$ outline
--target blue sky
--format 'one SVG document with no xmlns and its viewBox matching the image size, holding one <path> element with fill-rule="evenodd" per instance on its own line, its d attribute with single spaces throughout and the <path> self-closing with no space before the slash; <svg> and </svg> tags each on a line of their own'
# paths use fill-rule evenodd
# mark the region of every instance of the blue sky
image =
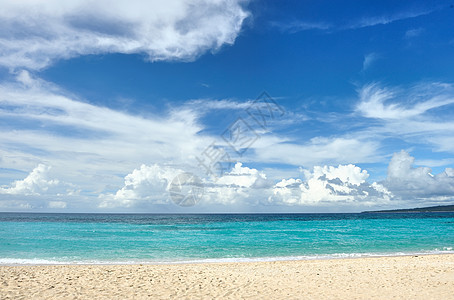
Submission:
<svg viewBox="0 0 454 300">
<path fill-rule="evenodd" d="M 88 1 L 68 1 L 63 4 L 56 1 L 1 2 L 0 24 L 0 209 L 4 211 L 119 212 L 346 212 L 372 209 L 451 204 L 454 196 L 454 124 L 451 117 L 454 110 L 454 2 L 450 1 L 254 1 L 151 1 L 146 4 L 136 1 L 99 2 L 89 5 Z M 175 178 L 186 172 L 196 175 L 205 188 L 194 206 L 182 207 L 175 204 L 170 194 Z M 244 124 L 248 124 L 250 141 L 237 154 L 226 137 Z M 247 113 L 263 103 L 278 109 L 263 127 Z M 223 168 L 211 173 L 199 163 L 213 144 L 213 151 L 224 154 L 223 159 L 210 162 Z M 265 90 L 270 97 L 254 102 Z"/>
</svg>

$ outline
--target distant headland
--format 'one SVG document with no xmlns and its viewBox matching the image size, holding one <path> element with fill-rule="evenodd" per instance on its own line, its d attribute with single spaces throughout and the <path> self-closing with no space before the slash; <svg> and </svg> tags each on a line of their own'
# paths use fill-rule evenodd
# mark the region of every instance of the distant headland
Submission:
<svg viewBox="0 0 454 300">
<path fill-rule="evenodd" d="M 454 205 L 444 205 L 442 206 L 435 206 L 419 208 L 405 209 L 386 210 L 372 211 L 365 211 L 361 213 L 409 213 L 430 212 L 454 212 Z"/>
</svg>

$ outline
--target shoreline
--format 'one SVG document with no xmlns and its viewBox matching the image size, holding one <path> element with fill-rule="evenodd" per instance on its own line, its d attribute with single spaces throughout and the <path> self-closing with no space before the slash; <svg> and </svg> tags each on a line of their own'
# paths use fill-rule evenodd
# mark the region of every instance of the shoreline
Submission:
<svg viewBox="0 0 454 300">
<path fill-rule="evenodd" d="M 391 298 L 404 299 L 454 299 L 454 254 L 431 254 L 427 255 L 415 255 L 316 260 L 245 262 L 228 262 L 189 264 L 131 265 L 37 265 L 0 266 L 0 298 L 5 299 L 23 298 L 70 299 L 76 298 L 121 299 L 163 299 L 167 298 L 206 299 L 220 298 L 225 299 L 249 298 L 254 299 L 291 299 L 312 298 L 335 299 L 387 299 Z"/>
<path fill-rule="evenodd" d="M 213 258 L 189 260 L 173 261 L 99 261 L 93 262 L 89 261 L 73 262 L 65 262 L 33 263 L 0 263 L 0 267 L 39 266 L 123 266 L 146 265 L 152 266 L 171 265 L 183 265 L 229 263 L 249 263 L 272 262 L 281 262 L 329 260 L 360 259 L 390 257 L 424 256 L 445 255 L 454 255 L 454 251 L 449 250 L 431 253 L 421 252 L 382 253 L 369 253 L 365 254 L 361 253 L 346 253 L 329 255 L 299 256 L 287 256 L 265 257 L 237 258 Z"/>
</svg>

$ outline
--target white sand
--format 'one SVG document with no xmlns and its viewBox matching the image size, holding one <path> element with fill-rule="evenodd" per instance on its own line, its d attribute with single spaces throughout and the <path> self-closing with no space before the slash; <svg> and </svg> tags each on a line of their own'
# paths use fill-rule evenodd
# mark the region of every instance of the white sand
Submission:
<svg viewBox="0 0 454 300">
<path fill-rule="evenodd" d="M 38 266 L 0 266 L 0 299 L 185 299 L 352 299 L 454 299 L 454 255 L 429 255 L 427 256 L 412 256 L 348 259 L 237 263 L 184 264 L 168 265 L 92 265 Z"/>
</svg>

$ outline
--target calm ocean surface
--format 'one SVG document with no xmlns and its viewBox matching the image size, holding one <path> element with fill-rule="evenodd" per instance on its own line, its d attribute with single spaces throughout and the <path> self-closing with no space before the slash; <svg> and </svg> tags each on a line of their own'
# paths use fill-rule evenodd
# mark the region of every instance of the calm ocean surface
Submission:
<svg viewBox="0 0 454 300">
<path fill-rule="evenodd" d="M 207 261 L 233 261 L 299 259 L 428 253 L 454 253 L 454 213 L 373 214 L 246 214 L 188 215 L 127 214 L 44 214 L 0 213 L 0 264 L 91 263 L 153 263 Z"/>
</svg>

